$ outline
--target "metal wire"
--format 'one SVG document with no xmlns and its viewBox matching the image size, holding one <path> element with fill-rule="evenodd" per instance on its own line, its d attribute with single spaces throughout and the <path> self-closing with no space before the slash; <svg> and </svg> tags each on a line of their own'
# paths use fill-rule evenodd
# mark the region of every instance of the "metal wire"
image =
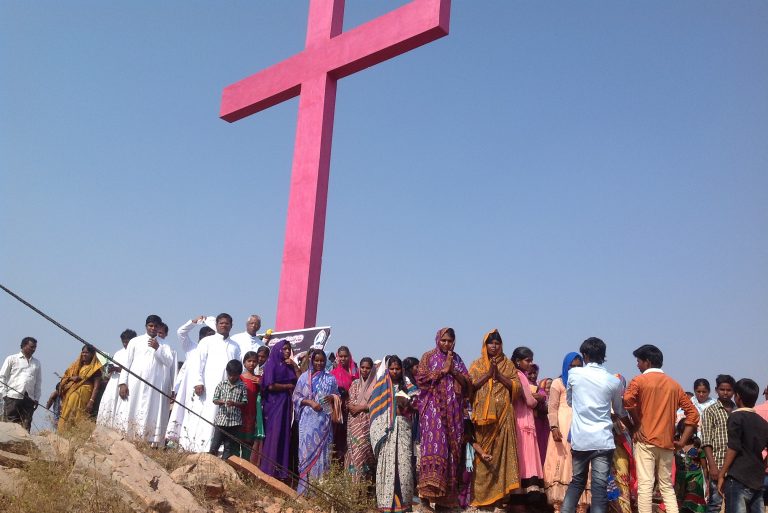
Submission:
<svg viewBox="0 0 768 513">
<path fill-rule="evenodd" d="M 120 365 L 111 356 L 83 338 L 36 307 L 2 284 L 0 284 L 0 288 L 12 297 L 78 341 L 94 348 L 97 353 L 109 361 Z M 325 496 L 330 502 L 341 506 L 347 510 L 352 511 L 351 507 L 343 501 L 323 490 L 283 465 L 262 454 L 261 458 L 287 474 L 298 482 L 304 482 L 307 489 Z M 244 442 L 217 426 L 212 422 L 180 402 L 175 402 L 186 411 L 221 432 L 226 437 L 240 446 L 241 452 L 243 447 L 250 449 Z M 153 390 L 170 400 L 173 398 L 128 368 L 121 366 L 122 370 L 126 372 L 148 386 Z M 52 411 L 44 407 L 48 411 Z"/>
</svg>

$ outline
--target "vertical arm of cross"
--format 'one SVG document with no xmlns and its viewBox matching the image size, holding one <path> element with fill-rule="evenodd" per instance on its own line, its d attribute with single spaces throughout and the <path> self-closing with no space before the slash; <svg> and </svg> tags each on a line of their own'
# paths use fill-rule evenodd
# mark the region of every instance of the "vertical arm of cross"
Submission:
<svg viewBox="0 0 768 513">
<path fill-rule="evenodd" d="M 336 89 L 336 80 L 325 71 L 301 83 L 294 155 L 292 169 L 285 243 L 282 266 L 276 325 L 277 330 L 296 329 L 315 325 L 319 291 L 325 224 Z M 309 12 L 306 44 L 307 48 L 324 44 L 342 31 L 344 0 L 311 0 Z"/>
</svg>

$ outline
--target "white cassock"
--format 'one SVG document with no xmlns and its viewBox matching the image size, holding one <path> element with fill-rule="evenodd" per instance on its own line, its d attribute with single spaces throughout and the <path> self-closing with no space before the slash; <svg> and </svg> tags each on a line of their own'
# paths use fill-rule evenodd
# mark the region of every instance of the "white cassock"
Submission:
<svg viewBox="0 0 768 513">
<path fill-rule="evenodd" d="M 231 336 L 230 339 L 239 345 L 241 353 L 241 358 L 244 358 L 246 353 L 250 351 L 255 352 L 263 345 L 261 340 L 257 335 L 252 336 L 246 331 Z"/>
<path fill-rule="evenodd" d="M 197 345 L 191 339 L 188 333 L 200 325 L 190 320 L 177 329 L 177 335 L 182 348 L 185 354 L 185 360 L 174 381 L 173 391 L 176 395 L 171 411 L 167 429 L 166 438 L 179 441 L 182 426 L 186 413 L 185 406 L 200 414 L 201 401 L 187 401 L 193 394 L 193 387 L 190 383 L 189 376 L 195 374 L 195 370 L 191 373 L 187 370 L 192 366 L 197 367 Z"/>
<path fill-rule="evenodd" d="M 119 405 L 118 384 L 120 372 L 114 372 L 110 375 L 101 400 L 97 417 L 97 424 L 111 428 L 115 428 L 116 410 Z M 112 360 L 108 363 L 122 367 L 125 365 L 125 359 L 127 355 L 127 348 L 121 348 L 112 356 Z"/>
<path fill-rule="evenodd" d="M 204 392 L 200 397 L 188 388 L 186 406 L 194 410 L 199 410 L 201 414 L 208 422 L 202 420 L 195 416 L 188 414 L 184 416 L 179 435 L 179 444 L 185 449 L 192 452 L 205 452 L 209 451 L 214 430 L 213 423 L 218 407 L 212 402 L 216 386 L 226 378 L 226 365 L 231 360 L 241 360 L 239 346 L 229 338 L 224 339 L 219 333 L 203 338 L 198 344 L 194 363 L 190 363 L 186 371 L 188 375 L 187 379 L 193 391 L 195 385 L 204 385 Z"/>
<path fill-rule="evenodd" d="M 118 417 L 115 427 L 131 436 L 142 438 L 151 443 L 163 443 L 169 414 L 169 399 L 124 371 L 120 373 L 119 384 L 127 384 L 129 393 L 128 400 L 119 400 Z M 167 344 L 163 343 L 161 338 L 157 339 L 159 346 L 156 350 L 148 345 L 150 337 L 145 334 L 134 338 L 128 343 L 125 367 L 169 396 L 175 375 L 176 361 L 175 351 Z"/>
</svg>

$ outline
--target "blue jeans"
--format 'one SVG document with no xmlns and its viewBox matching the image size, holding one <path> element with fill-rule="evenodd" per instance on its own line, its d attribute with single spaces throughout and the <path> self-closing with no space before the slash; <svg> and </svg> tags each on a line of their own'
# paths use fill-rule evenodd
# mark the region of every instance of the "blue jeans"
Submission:
<svg viewBox="0 0 768 513">
<path fill-rule="evenodd" d="M 723 498 L 719 493 L 717 487 L 717 482 L 710 479 L 709 484 L 709 496 L 707 502 L 707 513 L 719 513 L 721 510 Z"/>
<path fill-rule="evenodd" d="M 726 507 L 726 513 L 763 513 L 763 489 L 755 490 L 747 487 L 737 480 L 731 477 L 726 477 L 724 485 L 724 491 Z"/>
<path fill-rule="evenodd" d="M 588 473 L 591 465 L 591 513 L 605 513 L 607 509 L 607 485 L 614 449 L 608 450 L 578 451 L 571 450 L 573 471 L 573 476 L 568 488 L 561 507 L 561 513 L 574 513 L 578 502 L 586 486 Z"/>
</svg>

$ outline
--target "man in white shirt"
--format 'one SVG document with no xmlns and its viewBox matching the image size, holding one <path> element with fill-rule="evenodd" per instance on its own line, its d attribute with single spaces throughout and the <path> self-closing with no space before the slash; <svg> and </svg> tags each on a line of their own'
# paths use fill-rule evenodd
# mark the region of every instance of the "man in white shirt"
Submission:
<svg viewBox="0 0 768 513">
<path fill-rule="evenodd" d="M 158 315 L 149 315 L 146 320 L 146 334 L 136 337 L 129 342 L 125 359 L 125 367 L 141 377 L 144 381 L 124 371 L 119 376 L 119 395 L 121 399 L 114 425 L 129 435 L 144 439 L 153 444 L 163 442 L 169 414 L 169 400 L 163 394 L 170 396 L 173 381 L 170 376 L 175 372 L 176 362 L 175 352 L 158 337 L 158 330 L 163 322 Z M 162 394 L 147 385 L 144 380 L 161 390 Z"/>
<path fill-rule="evenodd" d="M 232 326 L 232 317 L 225 312 L 216 317 L 216 334 L 204 338 L 199 342 L 196 352 L 195 360 L 187 371 L 192 391 L 187 392 L 186 405 L 195 411 L 199 411 L 203 419 L 190 415 L 185 415 L 178 433 L 179 437 L 179 446 L 191 452 L 208 452 L 214 432 L 213 422 L 219 407 L 212 402 L 216 386 L 226 378 L 226 365 L 230 360 L 235 359 L 241 361 L 240 347 L 228 337 Z M 196 401 L 200 404 L 192 405 Z"/>
<path fill-rule="evenodd" d="M 120 375 L 126 354 L 128 343 L 138 335 L 134 330 L 126 329 L 120 335 L 122 348 L 115 352 L 107 366 L 108 382 L 104 390 L 99 406 L 97 418 L 97 424 L 107 426 L 105 427 L 114 428 L 116 409 L 119 404 L 118 385 Z"/>
<path fill-rule="evenodd" d="M 629 416 L 623 406 L 623 388 L 619 379 L 607 371 L 603 365 L 606 352 L 606 345 L 600 338 L 592 337 L 583 342 L 580 349 L 585 366 L 570 369 L 568 373 L 567 394 L 567 402 L 573 409 L 573 417 L 570 433 L 573 475 L 561 507 L 562 513 L 574 513 L 579 499 L 584 490 L 587 480 L 587 474 L 591 466 L 591 486 L 592 500 L 590 509 L 591 513 L 605 513 L 607 509 L 607 482 L 615 446 L 613 432 L 612 411 L 624 420 Z"/>
<path fill-rule="evenodd" d="M 239 345 L 241 357 L 250 351 L 256 352 L 257 350 L 262 344 L 261 340 L 257 335 L 258 330 L 261 328 L 261 320 L 260 316 L 254 314 L 249 317 L 246 323 L 246 331 L 232 335 L 230 339 Z"/>
<path fill-rule="evenodd" d="M 24 337 L 20 343 L 21 352 L 8 356 L 0 369 L 0 391 L 4 397 L 4 414 L 7 421 L 21 424 L 26 430 L 30 432 L 33 413 L 39 401 L 41 392 L 42 374 L 40 362 L 32 356 L 36 350 L 37 342 L 33 337 Z"/>
</svg>

